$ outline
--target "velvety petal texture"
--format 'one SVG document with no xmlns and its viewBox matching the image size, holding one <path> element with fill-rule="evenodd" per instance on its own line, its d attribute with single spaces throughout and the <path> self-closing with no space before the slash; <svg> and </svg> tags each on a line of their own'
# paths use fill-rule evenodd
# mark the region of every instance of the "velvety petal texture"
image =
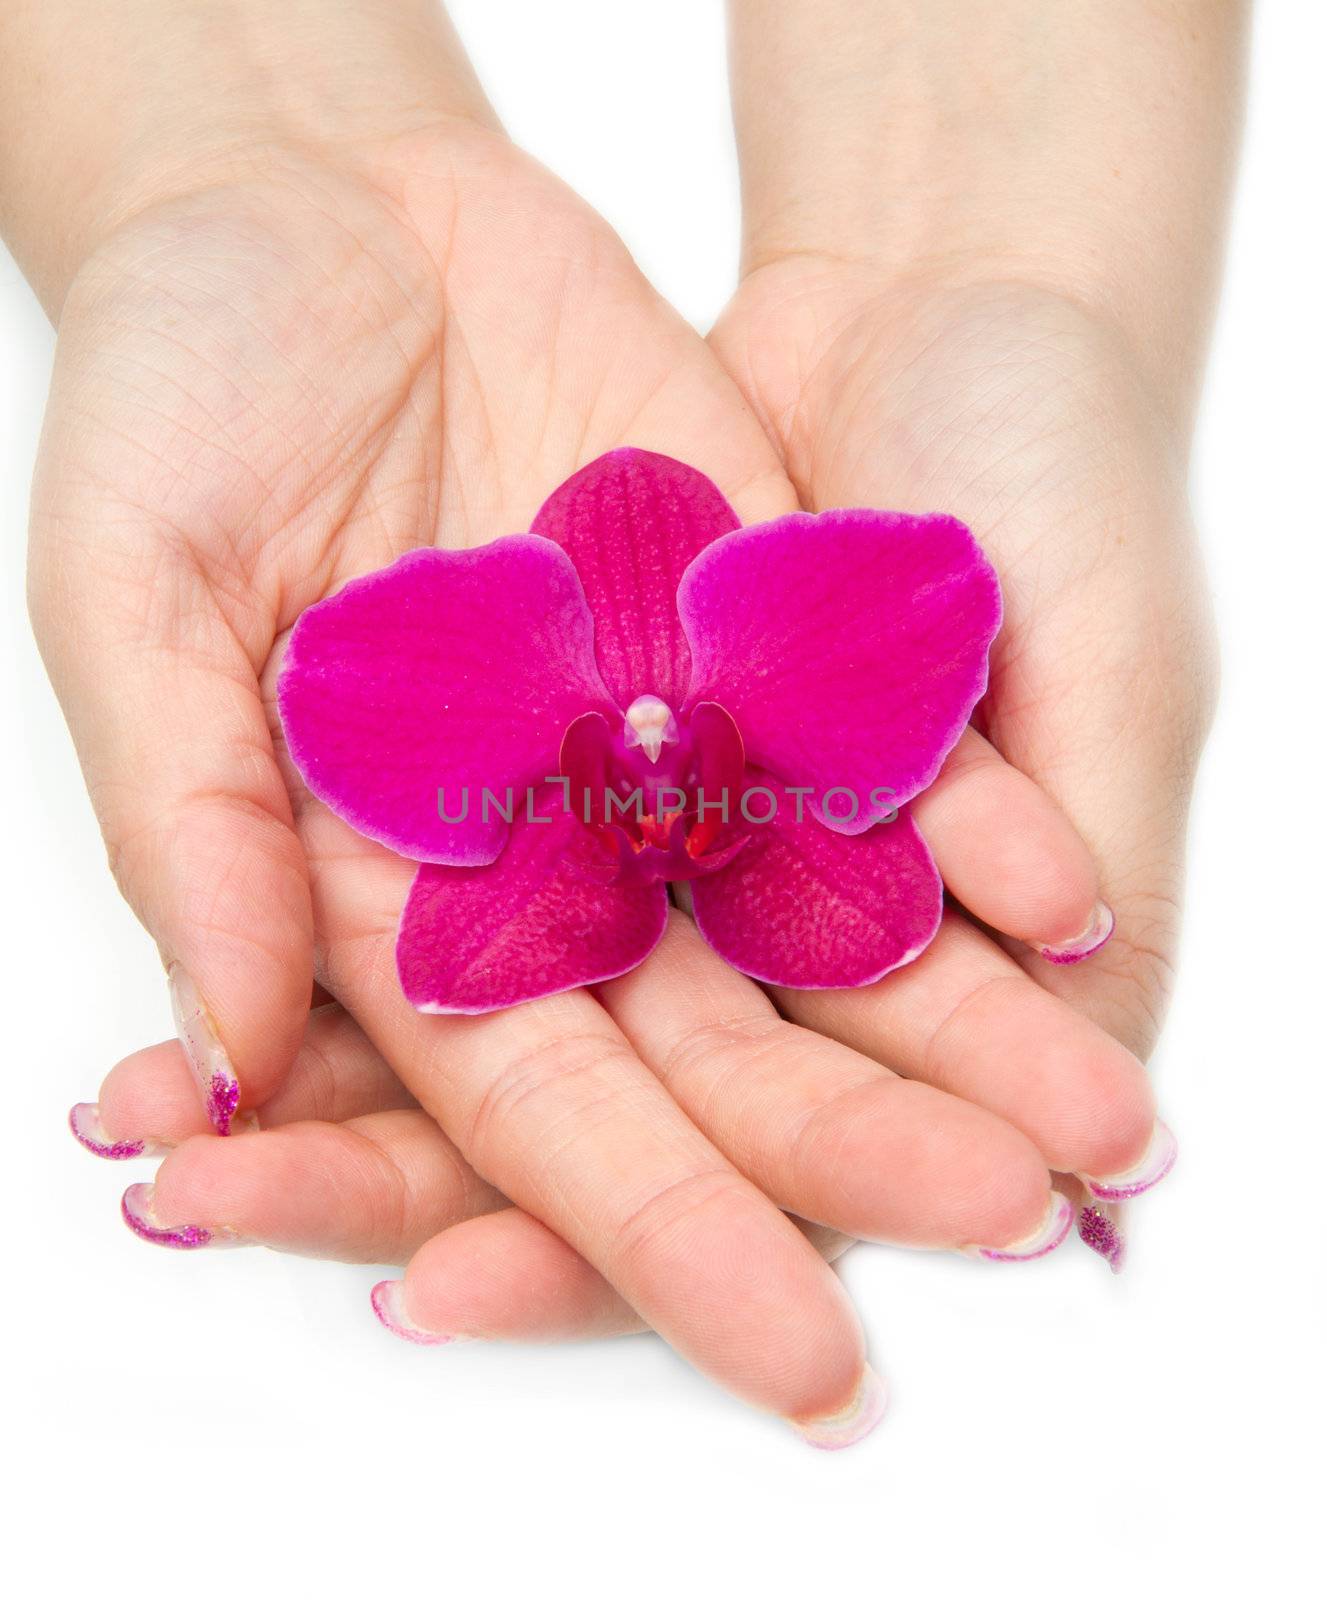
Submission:
<svg viewBox="0 0 1327 1600">
<path fill-rule="evenodd" d="M 424 864 L 417 874 L 402 917 L 396 954 L 403 991 L 414 1006 L 424 1012 L 478 1014 L 619 976 L 639 964 L 661 938 L 667 915 L 667 894 L 663 882 L 632 884 L 605 882 L 593 869 L 600 848 L 594 836 L 565 808 L 561 787 L 548 787 L 528 808 L 536 821 L 523 817 L 514 823 L 505 849 L 493 865 L 468 869 Z"/>
<path fill-rule="evenodd" d="M 781 802 L 775 820 L 752 827 L 747 844 L 722 871 L 692 883 L 693 910 L 697 925 L 709 944 L 733 966 L 762 982 L 800 989 L 854 987 L 870 983 L 918 956 L 936 935 L 942 911 L 943 889 L 936 866 L 908 811 L 855 837 L 826 828 L 806 811 L 800 823 L 776 778 L 751 773 L 751 783 L 768 787 Z M 751 816 L 763 816 L 770 806 L 765 796 L 749 795 Z"/>
<path fill-rule="evenodd" d="M 278 708 L 292 758 L 310 791 L 358 831 L 420 864 L 401 919 L 396 956 L 403 992 L 423 1012 L 478 1014 L 619 976 L 642 962 L 665 930 L 668 882 L 690 881 L 695 920 L 712 947 L 758 981 L 793 988 L 860 987 L 918 956 L 939 928 L 943 886 L 905 803 L 932 781 L 987 684 L 987 650 L 1001 622 L 997 579 L 966 527 L 951 518 L 862 511 L 793 514 L 745 531 L 715 485 L 680 461 L 626 448 L 591 462 L 550 496 L 530 531 L 470 551 L 417 550 L 305 612 L 293 631 L 278 685 Z M 614 819 L 607 796 L 627 807 Z"/>
<path fill-rule="evenodd" d="M 738 518 L 714 484 L 702 474 L 676 460 L 637 449 L 620 449 L 595 459 L 556 490 L 536 516 L 531 531 L 556 542 L 567 552 L 580 576 L 594 620 L 596 657 L 605 682 L 624 711 L 640 695 L 655 695 L 675 708 L 681 705 L 691 678 L 690 653 L 677 611 L 677 586 L 690 561 L 710 543 L 739 526 Z"/>
<path fill-rule="evenodd" d="M 525 786 L 555 775 L 561 739 L 572 718 L 609 702 L 593 658 L 593 625 L 578 576 L 566 554 L 546 539 L 518 534 L 471 551 L 416 550 L 304 612 L 293 632 L 278 685 L 279 709 L 292 759 L 312 792 L 358 831 L 415 860 L 461 866 L 492 862 L 502 847 L 508 827 L 493 804 L 484 816 L 483 788 L 504 802 L 508 785 L 523 805 Z M 440 815 L 439 790 L 444 798 L 448 821 Z"/>
<path fill-rule="evenodd" d="M 790 516 L 727 535 L 701 553 L 682 577 L 677 602 L 694 661 L 690 701 L 716 700 L 730 712 L 742 734 L 749 760 L 792 784 L 815 786 L 828 825 L 843 833 L 858 833 L 930 784 L 987 685 L 987 650 L 999 627 L 1002 610 L 996 576 L 966 526 L 950 517 L 847 510 Z"/>
</svg>

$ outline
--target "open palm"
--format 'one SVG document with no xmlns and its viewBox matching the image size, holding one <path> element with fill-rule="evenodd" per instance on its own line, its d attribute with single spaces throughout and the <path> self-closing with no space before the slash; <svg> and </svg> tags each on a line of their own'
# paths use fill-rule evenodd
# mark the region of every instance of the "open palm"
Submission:
<svg viewBox="0 0 1327 1600">
<path fill-rule="evenodd" d="M 1136 1157 L 1152 1124 L 1150 1095 L 1133 1058 L 1042 992 L 982 936 L 980 962 L 999 961 L 1005 1019 L 1070 1065 L 1039 1107 L 1006 1121 L 989 1110 L 1028 1094 L 1002 1039 L 952 1037 L 947 1024 L 967 994 L 942 957 L 936 978 L 845 997 L 855 1050 L 796 1026 L 706 950 L 682 916 L 647 966 L 615 984 L 479 1019 L 422 1018 L 403 1001 L 392 962 L 392 938 L 410 868 L 350 832 L 283 770 L 270 705 L 283 638 L 302 609 L 418 543 L 470 544 L 525 527 L 549 488 L 601 451 L 626 442 L 683 457 L 715 479 L 748 523 L 797 504 L 775 449 L 713 354 L 649 289 L 612 233 L 552 178 L 493 134 L 451 125 L 351 151 L 335 166 L 275 149 L 229 182 L 135 217 L 98 250 L 69 293 L 34 508 L 33 609 L 43 649 L 72 726 L 121 885 L 167 957 L 185 971 L 250 1105 L 268 1102 L 298 1056 L 314 973 L 354 1021 L 338 1022 L 332 1075 L 370 1077 L 360 1111 L 399 1105 L 393 1073 L 451 1138 L 379 1123 L 336 1145 L 344 1166 L 303 1170 L 364 1202 L 334 1214 L 293 1193 L 277 1153 L 265 1183 L 226 1184 L 242 1146 L 276 1152 L 269 1139 L 190 1142 L 162 1169 L 152 1225 L 204 1220 L 253 1237 L 281 1238 L 271 1216 L 294 1200 L 319 1219 L 298 1242 L 353 1257 L 395 1232 L 389 1253 L 408 1254 L 439 1224 L 513 1200 L 526 1244 L 578 1250 L 595 1285 L 608 1285 L 695 1361 L 748 1399 L 797 1419 L 863 1415 L 861 1334 L 834 1277 L 784 1211 L 857 1235 L 949 1246 L 1035 1237 L 1048 1211 L 1048 1166 L 1109 1173 Z M 927 798 L 941 870 L 961 878 L 979 848 L 967 797 L 1010 796 L 1008 771 L 980 760 L 993 791 L 963 779 L 972 750 Z M 983 919 L 1012 931 L 1008 889 L 997 877 L 968 901 Z M 1074 901 L 1052 869 L 1031 920 L 1072 916 Z M 787 1013 L 811 1021 L 810 997 L 784 997 Z"/>
</svg>

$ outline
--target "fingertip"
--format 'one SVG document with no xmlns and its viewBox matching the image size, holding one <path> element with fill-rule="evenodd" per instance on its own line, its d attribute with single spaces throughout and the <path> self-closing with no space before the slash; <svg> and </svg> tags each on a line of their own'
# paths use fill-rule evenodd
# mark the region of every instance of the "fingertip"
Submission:
<svg viewBox="0 0 1327 1600">
<path fill-rule="evenodd" d="M 640 1319 L 592 1265 L 538 1220 L 517 1208 L 511 1207 L 454 1224 L 431 1239 L 412 1257 L 405 1276 L 402 1303 L 413 1323 L 440 1336 L 535 1341 L 598 1337 L 640 1329 Z"/>
<path fill-rule="evenodd" d="M 184 808 L 173 837 L 169 873 L 158 892 L 161 902 L 154 930 L 167 954 L 168 989 L 177 1032 L 197 1079 L 204 1106 L 216 1132 L 225 1136 L 240 1105 L 261 1106 L 286 1077 L 299 1049 L 313 993 L 311 906 L 304 853 L 290 826 L 261 808 L 228 797 Z M 189 910 L 199 898 L 212 908 L 205 923 Z"/>
<path fill-rule="evenodd" d="M 914 801 L 914 814 L 950 892 L 982 922 L 1038 949 L 1070 947 L 1089 924 L 1098 902 L 1098 873 L 1091 853 L 1067 817 L 1043 790 L 970 730 L 933 787 Z"/>
<path fill-rule="evenodd" d="M 859 1442 L 873 1432 L 885 1416 L 888 1406 L 888 1392 L 883 1381 L 869 1365 L 864 1365 L 848 1402 L 830 1412 L 799 1419 L 794 1417 L 789 1418 L 791 1425 L 805 1443 L 816 1449 L 830 1451 L 843 1449 Z"/>
<path fill-rule="evenodd" d="M 130 1054 L 114 1066 L 101 1085 L 97 1104 L 101 1125 L 109 1136 L 117 1140 L 149 1139 L 169 1147 L 209 1130 L 210 1124 L 178 1041 L 168 1040 Z"/>
</svg>

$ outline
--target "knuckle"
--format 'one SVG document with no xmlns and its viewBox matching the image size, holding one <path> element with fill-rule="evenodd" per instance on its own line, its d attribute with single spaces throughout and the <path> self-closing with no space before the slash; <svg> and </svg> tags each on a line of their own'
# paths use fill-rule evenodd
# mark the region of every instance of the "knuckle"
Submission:
<svg viewBox="0 0 1327 1600">
<path fill-rule="evenodd" d="M 762 1009 L 728 1018 L 708 1020 L 685 1028 L 657 1060 L 646 1059 L 659 1079 L 685 1096 L 691 1080 L 699 1079 L 707 1102 L 721 1095 L 728 1089 L 733 1075 L 758 1066 L 769 1054 L 782 1052 L 793 1030 L 790 1024 Z"/>
<path fill-rule="evenodd" d="M 695 1230 L 719 1232 L 726 1216 L 742 1200 L 744 1185 L 731 1168 L 709 1167 L 683 1173 L 657 1185 L 638 1198 L 619 1221 L 614 1230 L 614 1253 L 623 1263 L 638 1263 L 645 1258 L 669 1258 L 677 1252 L 670 1246 L 670 1237 L 680 1235 L 685 1239 L 694 1236 Z"/>
<path fill-rule="evenodd" d="M 587 1113 L 596 1102 L 620 1096 L 634 1060 L 626 1046 L 599 1033 L 583 1032 L 550 1037 L 517 1052 L 496 1070 L 465 1121 L 464 1147 L 481 1172 L 499 1170 L 513 1159 L 520 1160 L 536 1140 L 546 1144 L 550 1132 L 572 1109 Z"/>
<path fill-rule="evenodd" d="M 879 1114 L 888 1110 L 880 1094 L 885 1085 L 876 1073 L 838 1084 L 805 1113 L 789 1137 L 786 1165 L 788 1172 L 796 1177 L 813 1182 L 843 1171 L 849 1160 L 852 1148 L 879 1123 Z"/>
</svg>

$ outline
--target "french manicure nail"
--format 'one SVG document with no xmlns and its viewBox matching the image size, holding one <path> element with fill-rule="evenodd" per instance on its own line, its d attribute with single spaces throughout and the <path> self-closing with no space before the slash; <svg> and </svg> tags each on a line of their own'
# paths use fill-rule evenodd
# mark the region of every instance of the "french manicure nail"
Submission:
<svg viewBox="0 0 1327 1600">
<path fill-rule="evenodd" d="M 1122 1172 L 1107 1176 L 1077 1175 L 1096 1198 L 1109 1201 L 1121 1201 L 1135 1198 L 1157 1185 L 1174 1167 L 1178 1152 L 1176 1137 L 1163 1122 L 1156 1121 L 1146 1153 L 1134 1166 Z"/>
<path fill-rule="evenodd" d="M 93 1103 L 78 1103 L 70 1110 L 68 1121 L 73 1135 L 85 1149 L 104 1160 L 119 1161 L 145 1156 L 154 1156 L 164 1153 L 169 1147 L 150 1137 L 116 1140 L 107 1134 L 102 1123 L 98 1106 Z"/>
<path fill-rule="evenodd" d="M 194 1224 L 162 1224 L 153 1211 L 154 1185 L 146 1183 L 130 1185 L 123 1195 L 121 1205 L 122 1216 L 129 1228 L 141 1239 L 168 1248 L 183 1250 L 241 1245 L 247 1243 L 230 1229 L 216 1226 L 207 1227 Z"/>
<path fill-rule="evenodd" d="M 1126 1238 L 1121 1228 L 1106 1207 L 1088 1203 L 1080 1210 L 1077 1223 L 1079 1237 L 1092 1250 L 1104 1258 L 1116 1275 L 1124 1269 L 1126 1256 Z"/>
<path fill-rule="evenodd" d="M 1019 1262 L 1039 1259 L 1059 1247 L 1068 1236 L 1073 1225 L 1074 1207 L 1067 1197 L 1058 1191 L 1053 1190 L 1042 1222 L 1035 1231 L 1023 1239 L 1002 1247 L 973 1246 L 963 1253 L 994 1262 Z"/>
<path fill-rule="evenodd" d="M 1115 927 L 1114 913 L 1104 902 L 1098 901 L 1095 905 L 1086 927 L 1074 938 L 1055 944 L 1034 944 L 1033 948 L 1048 962 L 1058 965 L 1070 965 L 1083 961 L 1098 950 L 1110 939 Z"/>
<path fill-rule="evenodd" d="M 404 1286 L 402 1280 L 386 1280 L 376 1284 L 371 1293 L 371 1302 L 375 1313 L 382 1326 L 403 1340 L 420 1345 L 442 1345 L 465 1341 L 466 1336 L 445 1334 L 423 1328 L 410 1318 L 404 1309 Z"/>
<path fill-rule="evenodd" d="M 884 1384 L 872 1368 L 866 1365 L 854 1399 L 841 1410 L 824 1417 L 804 1422 L 793 1422 L 792 1426 L 806 1443 L 820 1450 L 838 1450 L 856 1443 L 872 1432 L 884 1416 L 887 1404 L 887 1392 Z"/>
<path fill-rule="evenodd" d="M 209 1118 L 219 1135 L 228 1135 L 239 1104 L 240 1086 L 234 1070 L 209 1018 L 196 986 L 178 962 L 167 968 L 173 1014 L 178 1035 L 200 1086 Z"/>
</svg>

